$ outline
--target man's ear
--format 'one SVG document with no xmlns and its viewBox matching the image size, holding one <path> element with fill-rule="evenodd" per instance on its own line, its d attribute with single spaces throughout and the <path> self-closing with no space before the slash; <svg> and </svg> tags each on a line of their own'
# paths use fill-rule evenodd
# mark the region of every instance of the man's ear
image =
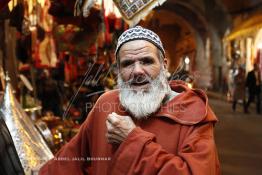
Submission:
<svg viewBox="0 0 262 175">
<path fill-rule="evenodd" d="M 163 61 L 164 68 L 167 69 L 167 58 L 164 58 Z"/>
</svg>

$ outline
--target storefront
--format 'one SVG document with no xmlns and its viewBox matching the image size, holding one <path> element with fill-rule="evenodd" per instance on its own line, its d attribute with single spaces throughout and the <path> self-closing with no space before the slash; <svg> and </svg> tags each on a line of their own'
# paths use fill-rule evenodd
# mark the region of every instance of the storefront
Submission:
<svg viewBox="0 0 262 175">
<path fill-rule="evenodd" d="M 98 98 L 101 94 L 116 87 L 116 63 L 114 55 L 115 45 L 120 34 L 129 27 L 127 23 L 135 24 L 157 4 L 150 1 L 142 1 L 138 4 L 134 1 L 126 1 L 129 9 L 133 5 L 139 5 L 139 9 L 133 9 L 132 16 L 123 19 L 114 2 L 100 0 L 72 1 L 64 0 L 60 1 L 40 0 L 7 0 L 0 3 L 1 14 L 0 19 L 1 23 L 0 30 L 0 75 L 3 94 L 0 117 L 4 118 L 10 131 L 12 137 L 20 137 L 14 143 L 17 149 L 18 156 L 26 174 L 30 174 L 38 170 L 38 166 L 50 158 L 79 131 L 80 126 Z M 142 15 L 135 16 L 145 7 L 151 7 Z M 42 161 L 28 161 L 32 157 Z M 136 16 L 135 21 L 131 19 Z M 16 93 L 12 94 L 14 89 Z"/>
<path fill-rule="evenodd" d="M 224 39 L 224 43 L 225 53 L 227 58 L 228 74 L 227 78 L 229 91 L 228 95 L 228 99 L 231 100 L 232 89 L 234 84 L 233 81 L 233 77 L 237 68 L 240 66 L 245 69 L 246 74 L 253 69 L 253 64 L 259 64 L 260 70 L 262 70 L 261 58 L 262 32 L 262 14 L 256 14 L 244 20 L 231 31 Z"/>
<path fill-rule="evenodd" d="M 225 37 L 224 42 L 226 46 L 226 52 L 228 61 L 232 63 L 240 64 L 244 64 L 247 72 L 251 70 L 252 70 L 253 65 L 252 64 L 259 62 L 257 55 L 258 55 L 259 47 L 261 47 L 262 39 L 261 40 L 262 22 L 262 16 L 261 14 L 257 14 L 245 20 L 239 25 L 233 29 L 231 33 Z"/>
</svg>

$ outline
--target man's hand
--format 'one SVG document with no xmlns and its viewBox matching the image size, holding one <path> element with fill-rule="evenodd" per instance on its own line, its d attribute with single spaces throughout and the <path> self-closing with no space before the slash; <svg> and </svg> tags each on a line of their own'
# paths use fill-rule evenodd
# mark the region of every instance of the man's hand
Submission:
<svg viewBox="0 0 262 175">
<path fill-rule="evenodd" d="M 121 116 L 113 112 L 114 113 L 109 114 L 106 121 L 107 131 L 106 136 L 108 140 L 109 143 L 114 143 L 121 144 L 125 139 L 128 135 L 136 126 L 132 120 L 131 117 L 127 116 Z"/>
</svg>

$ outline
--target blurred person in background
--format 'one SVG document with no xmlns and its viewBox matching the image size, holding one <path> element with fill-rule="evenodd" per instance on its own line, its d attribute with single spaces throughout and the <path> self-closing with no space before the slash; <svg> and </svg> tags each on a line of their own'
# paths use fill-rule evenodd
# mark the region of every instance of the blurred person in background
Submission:
<svg viewBox="0 0 262 175">
<path fill-rule="evenodd" d="M 245 107 L 245 113 L 249 113 L 248 109 L 251 103 L 252 101 L 253 103 L 256 99 L 256 110 L 257 114 L 259 114 L 261 113 L 260 106 L 260 102 L 261 84 L 261 80 L 260 71 L 258 65 L 259 64 L 254 64 L 254 67 L 252 71 L 248 72 L 248 74 L 246 80 L 246 87 L 248 88 L 248 92 L 249 94 L 247 103 Z"/>
<path fill-rule="evenodd" d="M 240 65 L 235 73 L 233 80 L 234 81 L 233 90 L 233 96 L 232 107 L 233 111 L 236 111 L 236 106 L 239 100 L 242 100 L 243 106 L 243 111 L 245 111 L 245 107 L 246 103 L 245 98 L 245 71 Z"/>
</svg>

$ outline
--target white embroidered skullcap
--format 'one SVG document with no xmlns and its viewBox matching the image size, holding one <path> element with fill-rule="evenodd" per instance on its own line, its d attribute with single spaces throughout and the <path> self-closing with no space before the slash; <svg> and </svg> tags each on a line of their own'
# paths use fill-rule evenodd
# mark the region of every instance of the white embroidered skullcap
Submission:
<svg viewBox="0 0 262 175">
<path fill-rule="evenodd" d="M 117 45 L 115 53 L 116 56 L 118 52 L 123 44 L 130 41 L 137 40 L 145 40 L 153 44 L 160 50 L 164 57 L 165 57 L 165 51 L 163 47 L 162 43 L 159 36 L 157 34 L 150 30 L 142 27 L 141 26 L 138 26 L 131 28 L 122 33 L 120 37 L 118 39 Z"/>
</svg>

